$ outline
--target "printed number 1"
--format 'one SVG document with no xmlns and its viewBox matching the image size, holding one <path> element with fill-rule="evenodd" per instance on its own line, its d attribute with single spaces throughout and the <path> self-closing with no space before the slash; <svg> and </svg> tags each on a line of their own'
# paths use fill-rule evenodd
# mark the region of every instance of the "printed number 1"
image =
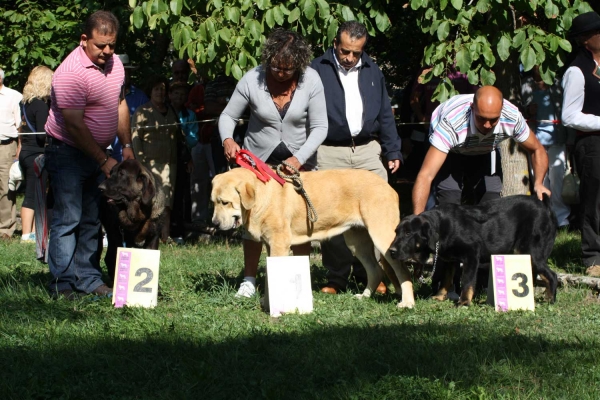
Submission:
<svg viewBox="0 0 600 400">
<path fill-rule="evenodd" d="M 144 287 L 144 284 L 145 285 L 152 281 L 153 277 L 153 273 L 151 269 L 147 268 L 140 268 L 136 271 L 135 276 L 140 276 L 145 273 L 147 277 L 134 286 L 133 291 L 133 292 L 150 293 L 152 292 L 152 288 L 148 287 Z"/>
<path fill-rule="evenodd" d="M 529 293 L 529 287 L 527 286 L 528 280 L 527 276 L 523 273 L 516 273 L 512 276 L 511 280 L 516 281 L 520 278 L 521 280 L 522 281 L 518 283 L 519 288 L 523 289 L 521 291 L 514 289 L 513 288 L 512 292 L 515 296 L 521 298 L 526 297 Z"/>
</svg>

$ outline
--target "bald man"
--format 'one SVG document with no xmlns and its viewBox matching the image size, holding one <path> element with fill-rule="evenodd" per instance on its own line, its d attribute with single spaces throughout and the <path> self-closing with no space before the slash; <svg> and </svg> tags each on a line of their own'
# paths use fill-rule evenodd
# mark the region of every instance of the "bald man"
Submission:
<svg viewBox="0 0 600 400">
<path fill-rule="evenodd" d="M 436 204 L 461 203 L 463 190 L 467 188 L 474 204 L 500 197 L 502 187 L 502 173 L 498 146 L 501 141 L 511 138 L 531 154 L 532 166 L 534 173 L 534 191 L 541 201 L 543 193 L 550 195 L 550 191 L 542 184 L 548 168 L 547 153 L 527 124 L 517 107 L 503 99 L 501 92 L 493 86 L 485 86 L 480 88 L 473 94 L 455 96 L 438 106 L 432 114 L 429 136 L 430 146 L 414 185 L 412 195 L 414 215 L 424 211 L 432 184 L 436 186 Z M 438 287 L 442 280 L 446 281 L 457 270 L 454 281 L 456 287 L 460 282 L 460 274 L 456 266 L 449 265 L 445 268 L 439 268 L 443 263 L 440 259 L 436 271 L 440 271 L 432 279 L 432 288 L 438 294 L 433 297 L 439 300 L 447 299 L 449 287 Z"/>
<path fill-rule="evenodd" d="M 551 194 L 549 190 L 542 185 L 548 166 L 548 159 L 544 148 L 531 131 L 516 106 L 503 99 L 500 91 L 492 86 L 483 86 L 474 94 L 455 96 L 438 106 L 432 115 L 429 136 L 431 146 L 428 151 L 413 188 L 413 213 L 418 214 L 424 211 L 432 183 L 436 184 L 436 204 L 450 203 L 461 204 L 462 190 L 466 188 L 474 190 L 475 203 L 499 197 L 502 187 L 502 173 L 498 146 L 501 141 L 512 137 L 517 143 L 531 154 L 532 165 L 535 177 L 534 190 L 540 200 L 543 193 Z"/>
</svg>

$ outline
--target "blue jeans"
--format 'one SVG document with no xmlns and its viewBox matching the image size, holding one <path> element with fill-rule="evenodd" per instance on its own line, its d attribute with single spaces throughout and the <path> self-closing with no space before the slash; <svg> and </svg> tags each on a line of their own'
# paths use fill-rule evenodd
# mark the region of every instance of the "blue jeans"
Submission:
<svg viewBox="0 0 600 400">
<path fill-rule="evenodd" d="M 96 161 L 86 155 L 82 151 L 57 141 L 45 148 L 46 165 L 55 201 L 50 225 L 49 256 L 48 262 L 53 278 L 50 284 L 50 290 L 56 292 L 68 289 L 89 293 L 103 284 L 99 262 L 98 248 L 100 228 L 99 209 L 101 194 L 98 186 L 105 178 Z"/>
</svg>

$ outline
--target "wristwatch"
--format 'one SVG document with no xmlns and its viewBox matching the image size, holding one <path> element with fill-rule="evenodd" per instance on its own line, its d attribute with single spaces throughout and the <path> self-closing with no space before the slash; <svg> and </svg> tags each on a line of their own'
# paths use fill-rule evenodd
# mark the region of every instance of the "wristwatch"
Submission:
<svg viewBox="0 0 600 400">
<path fill-rule="evenodd" d="M 128 144 L 124 144 L 123 147 L 124 148 L 132 148 L 132 144 L 130 143 L 126 143 Z"/>
</svg>

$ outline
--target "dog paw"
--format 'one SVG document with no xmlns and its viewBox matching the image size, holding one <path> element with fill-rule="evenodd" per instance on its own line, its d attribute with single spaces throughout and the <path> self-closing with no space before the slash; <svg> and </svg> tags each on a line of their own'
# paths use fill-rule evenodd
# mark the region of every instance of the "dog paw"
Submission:
<svg viewBox="0 0 600 400">
<path fill-rule="evenodd" d="M 413 309 L 415 305 L 415 303 L 413 302 L 408 302 L 402 301 L 397 304 L 397 308 L 404 308 Z"/>
<path fill-rule="evenodd" d="M 446 295 L 434 295 L 436 296 L 432 296 L 432 299 L 439 301 L 444 301 L 448 298 L 447 297 Z"/>
<path fill-rule="evenodd" d="M 372 294 L 372 293 L 369 289 L 365 289 L 362 294 L 356 294 L 355 297 L 360 299 L 365 298 L 370 298 Z"/>
<path fill-rule="evenodd" d="M 471 301 L 469 300 L 460 300 L 456 303 L 457 307 L 466 306 L 464 307 L 469 307 L 471 305 Z"/>
</svg>

